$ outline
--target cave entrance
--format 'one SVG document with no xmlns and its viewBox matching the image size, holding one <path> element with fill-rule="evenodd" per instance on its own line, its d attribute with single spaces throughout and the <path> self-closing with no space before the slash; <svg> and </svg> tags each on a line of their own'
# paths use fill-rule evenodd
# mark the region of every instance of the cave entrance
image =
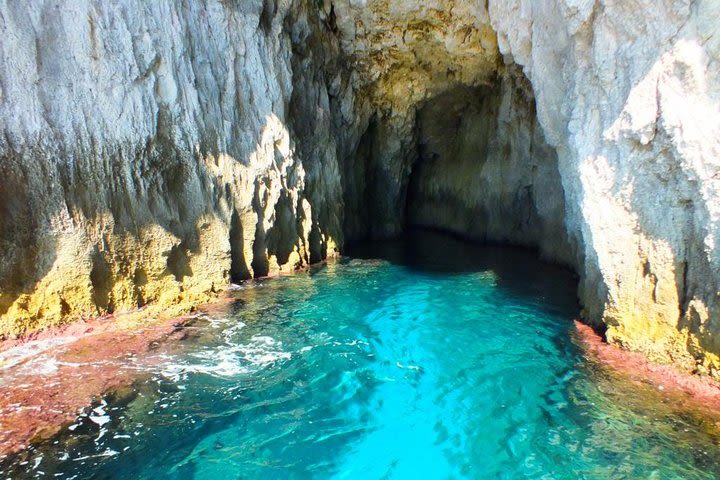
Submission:
<svg viewBox="0 0 720 480">
<path fill-rule="evenodd" d="M 416 159 L 409 172 L 405 197 L 405 226 L 429 228 L 450 232 L 476 241 L 517 245 L 540 249 L 543 256 L 570 266 L 574 260 L 565 229 L 565 196 L 558 168 L 558 158 L 555 149 L 547 144 L 537 118 L 534 98 L 530 84 L 519 68 L 506 68 L 493 85 L 476 87 L 458 86 L 445 91 L 427 101 L 418 108 L 416 119 Z"/>
<path fill-rule="evenodd" d="M 460 86 L 447 91 L 431 99 L 418 110 L 417 117 L 417 157 L 410 172 L 405 203 L 405 223 L 407 227 L 429 227 L 481 238 L 487 229 L 491 213 L 484 208 L 484 196 L 492 189 L 490 172 L 484 172 L 496 132 L 496 121 L 499 106 L 497 88 Z"/>
</svg>

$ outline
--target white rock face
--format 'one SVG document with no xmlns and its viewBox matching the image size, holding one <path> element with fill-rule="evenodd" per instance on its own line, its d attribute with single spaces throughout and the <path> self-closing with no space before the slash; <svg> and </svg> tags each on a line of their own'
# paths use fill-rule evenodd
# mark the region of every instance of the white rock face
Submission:
<svg viewBox="0 0 720 480">
<path fill-rule="evenodd" d="M 606 327 L 609 340 L 692 369 L 697 361 L 716 371 L 720 365 L 720 254 L 717 247 L 720 210 L 720 5 L 717 1 L 508 0 L 483 2 L 451 0 L 210 0 L 198 2 L 82 1 L 0 3 L 0 296 L 0 335 L 21 333 L 63 321 L 146 305 L 191 305 L 208 299 L 231 280 L 291 270 L 332 254 L 344 241 L 396 235 L 412 224 L 442 228 L 474 238 L 535 246 L 547 257 L 574 266 L 581 276 L 580 295 L 587 320 Z"/>
<path fill-rule="evenodd" d="M 342 193 L 337 158 L 347 134 L 339 106 L 349 82 L 337 65 L 337 40 L 320 25 L 313 2 L 280 2 L 256 0 L 192 2 L 126 0 L 117 2 L 69 1 L 7 2 L 0 4 L 0 173 L 0 335 L 15 334 L 78 317 L 100 315 L 150 304 L 165 306 L 202 302 L 229 283 L 231 277 L 244 278 L 293 269 L 331 254 L 342 237 L 340 211 Z"/>
<path fill-rule="evenodd" d="M 504 57 L 522 65 L 533 86 L 537 101 L 538 117 L 549 143 L 556 146 L 568 210 L 566 225 L 582 246 L 581 293 L 588 320 L 605 322 L 609 339 L 659 358 L 692 362 L 690 356 L 718 368 L 720 320 L 720 258 L 717 244 L 720 207 L 720 28 L 720 3 L 713 0 L 612 2 L 608 1 L 516 0 L 490 3 L 490 16 Z"/>
</svg>

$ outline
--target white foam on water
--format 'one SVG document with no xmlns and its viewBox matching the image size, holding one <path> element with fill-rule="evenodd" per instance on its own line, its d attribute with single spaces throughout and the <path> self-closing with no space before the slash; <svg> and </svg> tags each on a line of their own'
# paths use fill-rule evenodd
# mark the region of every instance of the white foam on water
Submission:
<svg viewBox="0 0 720 480">
<path fill-rule="evenodd" d="M 111 421 L 111 418 L 104 409 L 107 405 L 106 400 L 102 400 L 100 405 L 94 408 L 88 416 L 89 420 L 101 427 Z"/>
<path fill-rule="evenodd" d="M 76 462 L 94 458 L 112 457 L 120 454 L 121 453 L 110 448 L 107 448 L 106 450 L 98 454 L 91 455 L 87 455 L 75 458 L 72 461 Z"/>
<path fill-rule="evenodd" d="M 78 339 L 72 335 L 65 337 L 60 337 L 31 341 L 11 348 L 0 353 L 0 371 L 16 366 L 53 348 L 70 343 Z"/>
<path fill-rule="evenodd" d="M 93 422 L 100 426 L 102 426 L 109 422 L 110 422 L 110 416 L 106 415 L 101 415 L 103 416 L 90 416 L 89 419 Z"/>
<path fill-rule="evenodd" d="M 252 373 L 281 361 L 288 360 L 292 357 L 291 353 L 284 351 L 281 342 L 267 336 L 258 335 L 251 337 L 250 342 L 240 344 L 234 343 L 233 339 L 245 324 L 239 324 L 225 330 L 221 334 L 225 342 L 219 346 L 205 349 L 182 358 L 171 356 L 166 356 L 161 363 L 159 374 L 175 382 L 179 382 L 189 374 L 204 374 L 221 378 L 235 377 Z"/>
</svg>

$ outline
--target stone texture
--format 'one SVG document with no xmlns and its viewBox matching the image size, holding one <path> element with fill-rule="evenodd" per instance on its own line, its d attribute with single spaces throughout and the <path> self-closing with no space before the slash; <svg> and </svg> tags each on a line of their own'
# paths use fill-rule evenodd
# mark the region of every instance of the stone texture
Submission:
<svg viewBox="0 0 720 480">
<path fill-rule="evenodd" d="M 536 117 L 532 87 L 516 64 L 503 62 L 485 5 L 451 0 L 389 2 L 379 1 L 336 1 L 334 5 L 342 47 L 355 69 L 358 95 L 369 99 L 372 113 L 359 151 L 344 164 L 345 232 L 348 240 L 394 236 L 410 224 L 448 230 L 476 240 L 511 243 L 539 248 L 545 257 L 573 266 L 578 262 L 575 250 L 564 229 L 564 198 L 554 149 L 546 144 Z"/>
<path fill-rule="evenodd" d="M 287 271 L 333 254 L 342 234 L 338 205 L 342 202 L 337 160 L 342 134 L 336 135 L 335 115 L 348 82 L 337 67 L 338 48 L 332 32 L 322 26 L 314 4 L 250 0 L 197 2 L 71 1 L 3 2 L 0 6 L 0 172 L 0 331 L 1 335 L 13 335 L 76 318 L 153 305 L 194 304 L 212 297 L 232 280 Z M 327 92 L 332 79 L 335 92 Z"/>
<path fill-rule="evenodd" d="M 575 251 L 565 232 L 565 201 L 559 175 L 556 151 L 545 143 L 543 133 L 535 115 L 534 98 L 528 82 L 515 65 L 502 68 L 495 85 L 491 87 L 453 89 L 432 99 L 420 110 L 418 124 L 419 156 L 413 167 L 407 206 L 409 224 L 446 230 L 477 240 L 537 247 L 545 258 L 571 266 L 576 265 Z"/>
<path fill-rule="evenodd" d="M 720 349 L 720 304 L 720 258 L 717 246 L 720 206 L 720 39 L 718 21 L 720 5 L 713 0 L 616 2 L 580 0 L 490 2 L 490 14 L 505 59 L 522 65 L 536 95 L 539 121 L 550 144 L 557 148 L 567 208 L 566 226 L 581 241 L 581 294 L 587 320 L 607 326 L 607 339 L 660 360 L 670 359 L 692 368 L 695 360 L 717 372 Z"/>
<path fill-rule="evenodd" d="M 458 2 L 451 0 L 413 1 L 359 0 L 338 0 L 333 3 L 342 47 L 355 73 L 357 97 L 370 102 L 370 111 L 366 114 L 367 108 L 358 110 L 359 125 L 366 126 L 361 146 L 356 155 L 346 159 L 343 168 L 345 196 L 345 232 L 349 240 L 390 237 L 400 233 L 405 225 L 405 207 L 410 173 L 418 154 L 417 113 L 426 102 L 448 90 L 460 86 L 480 87 L 494 84 L 500 59 L 495 36 L 485 9 L 475 2 Z"/>
</svg>

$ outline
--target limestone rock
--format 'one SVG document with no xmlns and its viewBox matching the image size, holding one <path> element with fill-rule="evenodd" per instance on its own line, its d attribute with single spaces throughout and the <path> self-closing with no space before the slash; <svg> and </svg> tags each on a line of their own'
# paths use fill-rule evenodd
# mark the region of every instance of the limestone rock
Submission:
<svg viewBox="0 0 720 480">
<path fill-rule="evenodd" d="M 693 355 L 718 369 L 720 323 L 720 256 L 717 248 L 720 204 L 720 45 L 718 18 L 720 7 L 714 0 L 612 2 L 564 0 L 516 1 L 490 3 L 490 14 L 503 55 L 522 65 L 532 84 L 537 100 L 538 117 L 549 143 L 556 146 L 568 210 L 565 224 L 582 245 L 581 294 L 587 320 L 605 323 L 609 340 L 660 359 L 670 359 L 691 366 Z"/>
<path fill-rule="evenodd" d="M 337 40 L 321 25 L 313 3 L 251 0 L 177 3 L 173 1 L 143 2 L 128 0 L 110 3 L 98 1 L 8 2 L 0 5 L 0 86 L 0 173 L 0 335 L 14 335 L 79 317 L 102 315 L 152 304 L 162 306 L 205 302 L 232 280 L 291 270 L 334 253 L 335 243 L 343 241 L 338 207 L 342 202 L 337 160 L 342 135 L 333 133 L 348 80 L 337 64 Z M 340 79 L 333 97 L 327 92 L 330 79 Z"/>
</svg>

